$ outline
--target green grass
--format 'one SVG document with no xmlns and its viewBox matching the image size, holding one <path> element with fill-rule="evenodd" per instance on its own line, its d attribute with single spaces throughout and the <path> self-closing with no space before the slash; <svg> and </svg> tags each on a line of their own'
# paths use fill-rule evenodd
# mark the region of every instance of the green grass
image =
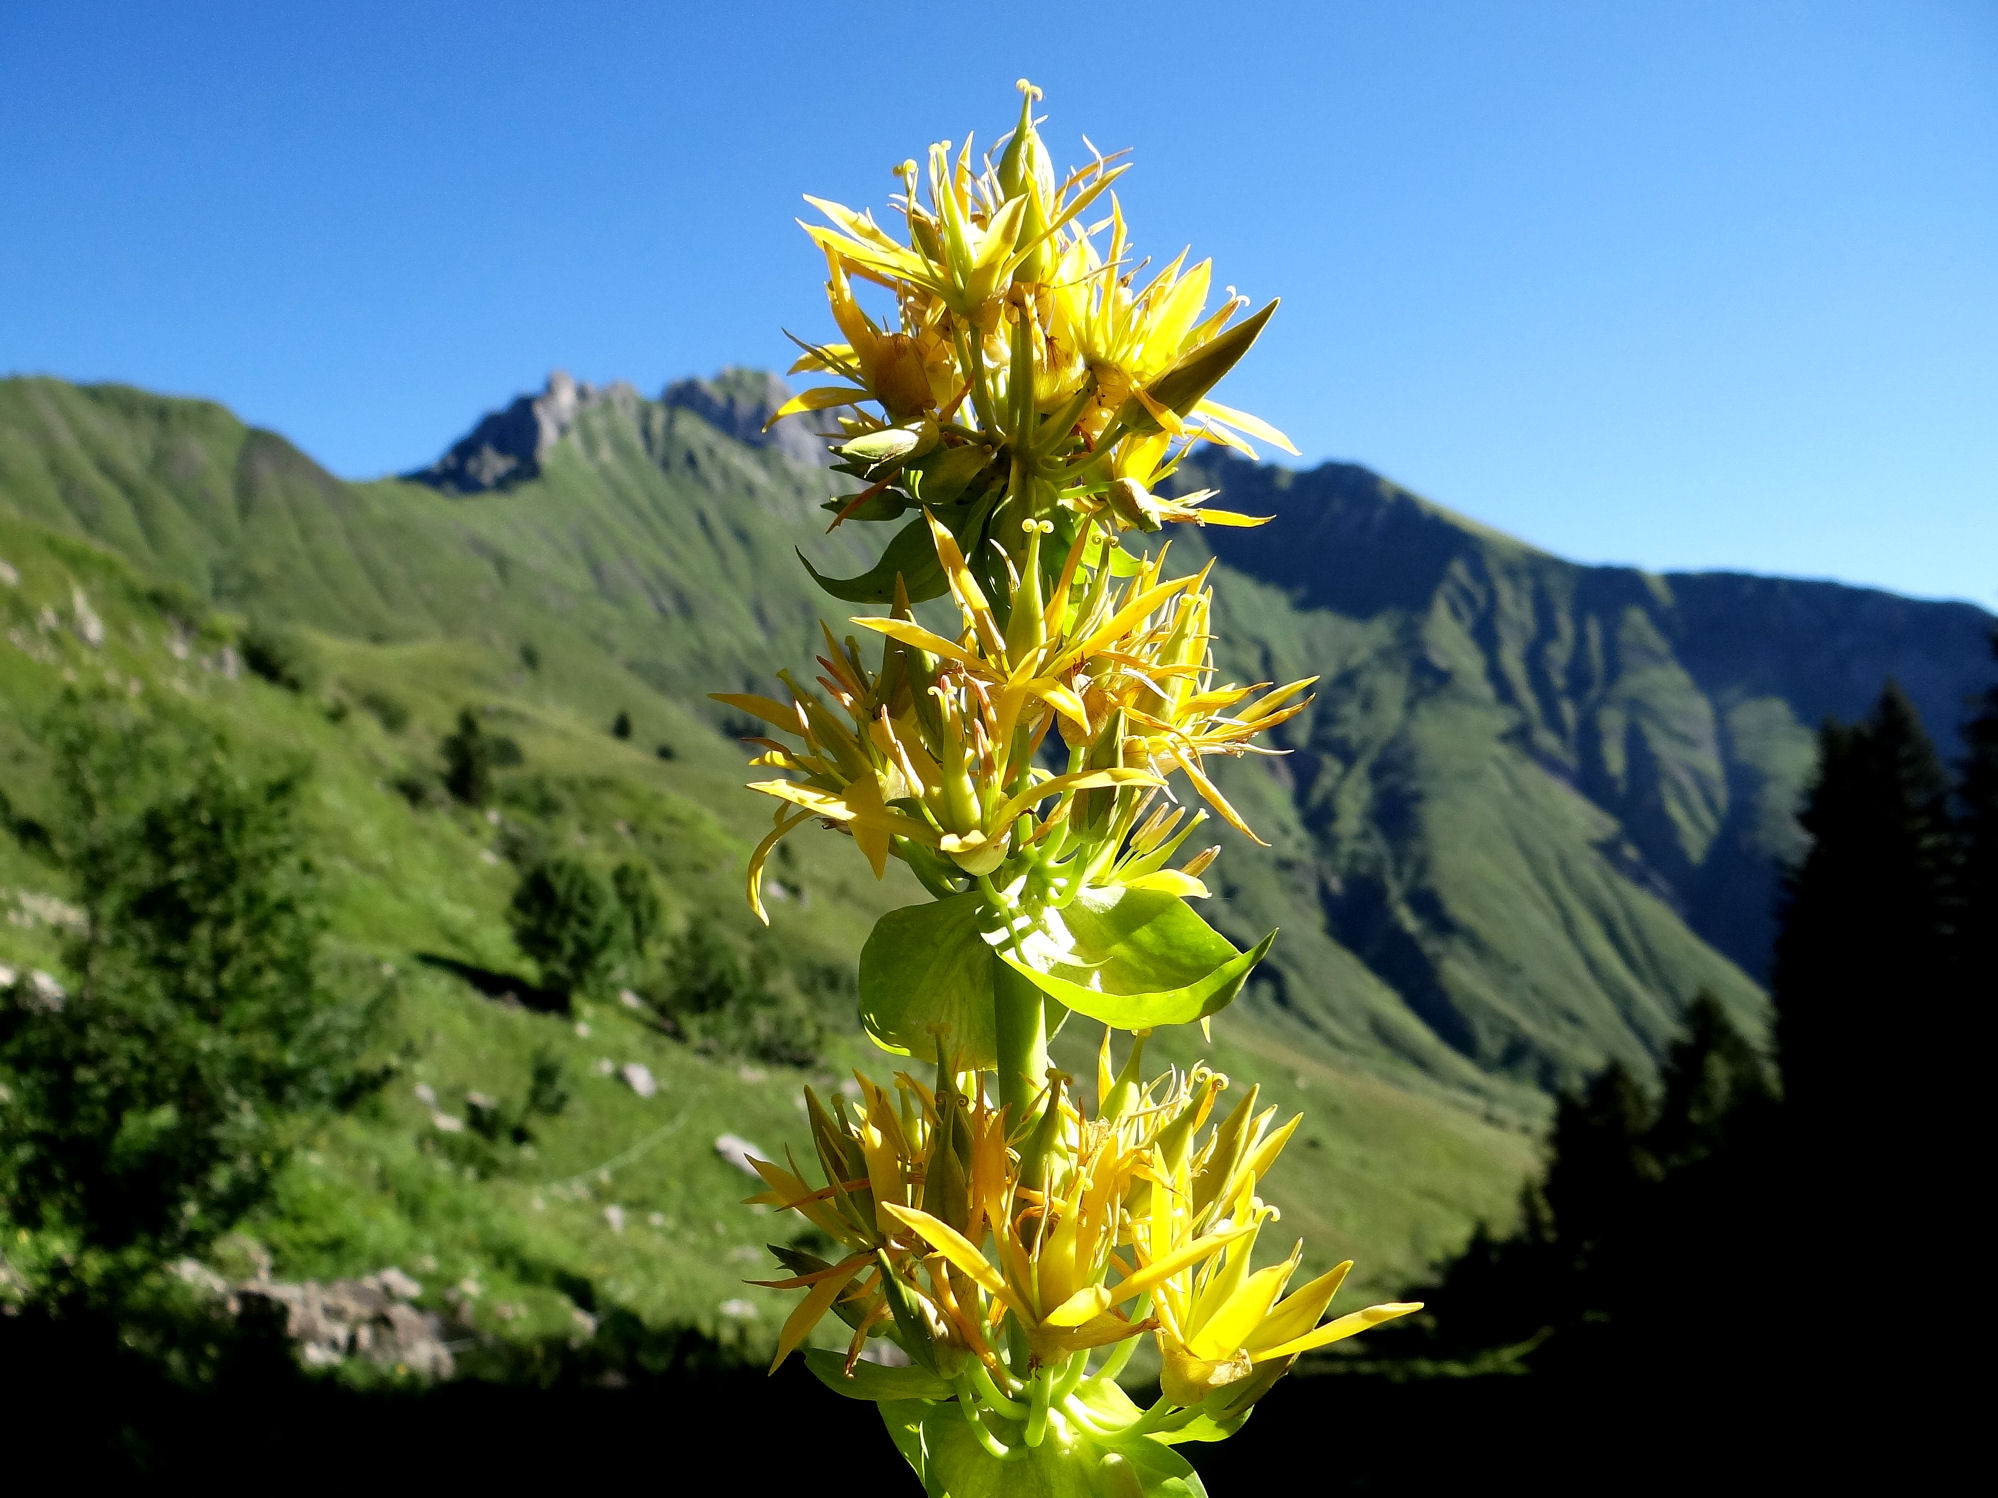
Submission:
<svg viewBox="0 0 1998 1498">
<path fill-rule="evenodd" d="M 233 626 L 225 616 L 183 662 L 145 574 L 95 546 L 0 510 L 0 553 L 22 576 L 0 592 L 0 622 L 29 646 L 0 645 L 0 749 L 16 814 L 47 814 L 50 791 L 38 723 L 65 685 L 113 684 L 216 722 L 247 755 L 305 754 L 315 767 L 308 810 L 339 951 L 392 971 L 397 998 L 382 1049 L 396 1075 L 375 1099 L 304 1140 L 273 1204 L 244 1230 L 274 1253 L 279 1275 L 327 1278 L 400 1265 L 501 1347 L 583 1336 L 578 1307 L 629 1310 L 657 1328 L 685 1325 L 767 1349 L 786 1299 L 743 1286 L 769 1266 L 760 1244 L 799 1231 L 740 1205 L 755 1185 L 713 1151 L 725 1131 L 773 1149 L 806 1145 L 798 1092 L 806 1081 L 829 1090 L 853 1064 L 885 1076 L 895 1064 L 861 1040 L 845 1007 L 828 1000 L 826 1054 L 809 1072 L 696 1052 L 611 1001 L 580 1001 L 571 1017 L 506 1006 L 417 958 L 423 952 L 530 978 L 502 920 L 515 873 L 502 851 L 526 835 L 605 866 L 635 856 L 655 869 L 674 929 L 701 920 L 793 967 L 821 962 L 850 972 L 860 939 L 880 911 L 921 897 L 905 876 L 877 884 L 841 837 L 797 837 L 773 872 L 794 895 L 772 903 L 772 929 L 756 929 L 741 896 L 741 868 L 766 816 L 742 787 L 741 754 L 697 713 L 656 692 L 612 659 L 549 634 L 539 672 L 526 668 L 516 648 L 451 637 L 378 644 L 311 630 L 325 685 L 309 697 L 201 666 Z M 1385 1293 L 1415 1277 L 1483 1216 L 1503 1217 L 1533 1151 L 1527 1135 L 1442 1096 L 1415 1096 L 1341 1062 L 1332 1051 L 1247 1015 L 1222 1017 L 1213 1055 L 1243 1077 L 1266 1077 L 1272 1099 L 1309 1106 L 1313 1119 L 1272 1188 L 1288 1219 L 1313 1237 L 1313 1261 L 1358 1257 L 1362 1289 Z M 522 745 L 525 764 L 502 774 L 496 817 L 453 806 L 413 807 L 393 782 L 436 765 L 438 741 L 467 702 Z M 432 1088 L 437 1111 L 463 1118 L 467 1091 L 519 1100 L 537 1051 L 562 1060 L 572 1101 L 527 1147 L 467 1152 L 464 1134 L 442 1134 L 414 1088 Z M 0 837 L 0 887 L 61 894 L 56 874 L 15 840 Z M 55 968 L 57 935 L 45 925 L 0 925 L 0 961 Z M 76 588 L 106 625 L 102 648 L 88 646 L 72 628 Z M 642 1062 L 660 1082 L 649 1100 L 598 1068 Z M 410 714 L 398 733 L 361 705 L 370 693 L 393 695 Z M 719 1308 L 744 1297 L 761 1309 L 746 1325 Z M 636 720 L 629 741 L 607 732 L 619 706 Z M 1191 1059 L 1191 1035 L 1162 1046 L 1160 1058 Z M 553 797 L 540 815 L 517 809 Z"/>
</svg>

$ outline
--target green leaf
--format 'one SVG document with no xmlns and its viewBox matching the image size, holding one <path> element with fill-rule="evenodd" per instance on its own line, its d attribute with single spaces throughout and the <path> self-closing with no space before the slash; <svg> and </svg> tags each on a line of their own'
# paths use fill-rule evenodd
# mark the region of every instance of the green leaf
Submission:
<svg viewBox="0 0 1998 1498">
<path fill-rule="evenodd" d="M 935 1408 L 931 1402 L 924 1400 L 883 1401 L 878 1407 L 891 1439 L 923 1484 L 926 1498 L 950 1498 L 940 1480 L 930 1471 L 926 1456 L 922 1427 L 924 1419 Z"/>
<path fill-rule="evenodd" d="M 1253 1407 L 1225 1420 L 1219 1420 L 1199 1408 L 1184 1409 L 1150 1431 L 1151 1438 L 1167 1445 L 1191 1442 L 1216 1442 L 1227 1438 L 1238 1431 L 1253 1411 Z"/>
<path fill-rule="evenodd" d="M 822 503 L 819 508 L 831 514 L 844 516 L 846 521 L 880 522 L 898 518 L 912 507 L 908 496 L 894 488 L 885 488 L 863 500 L 852 510 L 846 508 L 854 503 L 854 495 L 836 496 Z"/>
<path fill-rule="evenodd" d="M 948 1400 L 955 1393 L 950 1385 L 932 1373 L 915 1366 L 887 1367 L 863 1361 L 856 1363 L 849 1377 L 845 1371 L 845 1354 L 834 1350 L 807 1348 L 803 1355 L 809 1369 L 821 1382 L 838 1394 L 852 1399 L 879 1402 L 906 1400 Z"/>
<path fill-rule="evenodd" d="M 1252 968 L 1269 950 L 1275 931 L 1249 952 L 1240 953 L 1174 894 L 1114 886 L 1084 891 L 1070 906 L 1048 915 L 1043 929 L 1022 941 L 1020 955 L 1004 950 L 998 956 L 1067 1007 L 1113 1027 L 1130 1029 L 1187 1023 L 1222 1009 L 1236 996 Z"/>
<path fill-rule="evenodd" d="M 874 1041 L 888 1051 L 933 1059 L 939 1032 L 963 1069 L 984 1069 L 997 1065 L 993 952 L 980 934 L 985 902 L 978 892 L 969 892 L 941 900 L 891 911 L 880 918 L 864 944 L 859 963 L 860 1018 Z"/>
<path fill-rule="evenodd" d="M 838 579 L 823 576 L 800 551 L 800 559 L 819 586 L 835 598 L 854 603 L 892 603 L 897 575 L 901 575 L 911 602 L 921 602 L 941 595 L 947 586 L 926 521 L 919 517 L 903 528 L 889 543 L 878 562 L 868 572 L 852 578 Z"/>
<path fill-rule="evenodd" d="M 965 498 L 972 485 L 992 462 L 992 453 L 980 446 L 966 445 L 939 449 L 920 461 L 910 464 L 911 486 L 922 504 L 934 507 L 946 506 Z"/>
</svg>

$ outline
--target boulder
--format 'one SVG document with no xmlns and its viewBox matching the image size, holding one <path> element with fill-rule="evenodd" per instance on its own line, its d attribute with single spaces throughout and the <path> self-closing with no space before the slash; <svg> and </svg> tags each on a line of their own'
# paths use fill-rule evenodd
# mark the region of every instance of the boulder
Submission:
<svg viewBox="0 0 1998 1498">
<path fill-rule="evenodd" d="M 713 1146 L 717 1155 L 746 1174 L 761 1182 L 762 1178 L 750 1162 L 752 1157 L 766 1159 L 770 1158 L 766 1151 L 733 1133 L 724 1133 L 716 1138 Z"/>
</svg>

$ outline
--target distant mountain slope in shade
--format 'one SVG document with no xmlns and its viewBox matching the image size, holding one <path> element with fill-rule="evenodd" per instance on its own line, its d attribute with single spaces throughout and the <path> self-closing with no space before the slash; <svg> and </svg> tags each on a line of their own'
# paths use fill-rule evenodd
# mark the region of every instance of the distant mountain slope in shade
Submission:
<svg viewBox="0 0 1998 1498">
<path fill-rule="evenodd" d="M 1280 517 L 1260 531 L 1179 531 L 1189 561 L 1217 552 L 1222 663 L 1241 679 L 1320 674 L 1319 703 L 1286 729 L 1290 757 L 1226 763 L 1222 782 L 1273 846 L 1265 852 L 1229 835 L 1212 919 L 1242 939 L 1280 924 L 1285 934 L 1238 1012 L 1263 1044 L 1374 1067 L 1405 1085 L 1534 1109 L 1537 1090 L 1573 1083 L 1613 1055 L 1648 1070 L 1702 986 L 1758 1027 L 1774 869 L 1798 844 L 1791 812 L 1811 764 L 1816 719 L 1862 712 L 1888 673 L 1898 675 L 1940 735 L 1982 675 L 1988 615 L 1829 584 L 1716 575 L 1664 577 L 1568 563 L 1452 516 L 1359 467 L 1332 464 L 1302 474 L 1221 459 L 1184 476 L 1223 489 L 1231 507 Z M 561 633 L 643 678 L 688 713 L 718 722 L 705 692 L 767 682 L 775 666 L 809 661 L 820 613 L 839 618 L 796 563 L 796 543 L 826 570 L 857 570 L 856 526 L 822 536 L 831 475 L 760 431 L 774 397 L 766 378 L 735 372 L 648 401 L 627 386 L 543 391 L 484 421 L 420 482 L 340 483 L 272 434 L 250 431 L 216 406 L 42 380 L 0 381 L 0 501 L 48 525 L 92 539 L 243 612 L 288 618 L 363 640 L 465 639 L 500 648 Z"/>
<path fill-rule="evenodd" d="M 1221 488 L 1230 507 L 1278 517 L 1260 530 L 1212 530 L 1203 537 L 1225 563 L 1278 588 L 1298 607 L 1413 631 L 1425 658 L 1498 715 L 1496 739 L 1616 821 L 1600 851 L 1631 880 L 1658 893 L 1706 940 L 1756 977 L 1766 972 L 1778 863 L 1799 851 L 1792 811 L 1812 762 L 1814 729 L 1824 718 L 1862 715 L 1890 676 L 1901 682 L 1947 755 L 1968 695 L 1982 686 L 1991 616 L 1970 604 L 1922 601 L 1843 584 L 1731 573 L 1661 573 L 1568 563 L 1452 515 L 1358 465 L 1330 464 L 1298 474 L 1223 457 L 1187 469 L 1182 484 Z"/>
</svg>

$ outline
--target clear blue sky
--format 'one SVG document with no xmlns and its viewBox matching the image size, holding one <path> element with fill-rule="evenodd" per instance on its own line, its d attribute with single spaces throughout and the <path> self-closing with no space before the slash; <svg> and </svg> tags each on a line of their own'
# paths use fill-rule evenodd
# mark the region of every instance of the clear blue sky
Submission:
<svg viewBox="0 0 1998 1498">
<path fill-rule="evenodd" d="M 651 390 L 681 374 L 787 361 L 780 326 L 823 333 L 822 265 L 791 221 L 804 190 L 861 204 L 886 198 L 889 166 L 935 138 L 1006 129 L 1021 73 L 1045 86 L 1052 144 L 1137 148 L 1125 204 L 1144 249 L 1215 255 L 1219 279 L 1285 308 L 1224 395 L 1289 429 L 1308 459 L 1358 459 L 1473 517 L 1578 559 L 1826 575 L 1998 605 L 1998 5 L 1989 0 L 1781 3 L 1154 4 L 1090 11 L 1055 5 L 275 4 L 7 3 L 0 10 L 0 367 L 216 397 L 354 477 L 415 466 L 553 365 Z"/>
</svg>

